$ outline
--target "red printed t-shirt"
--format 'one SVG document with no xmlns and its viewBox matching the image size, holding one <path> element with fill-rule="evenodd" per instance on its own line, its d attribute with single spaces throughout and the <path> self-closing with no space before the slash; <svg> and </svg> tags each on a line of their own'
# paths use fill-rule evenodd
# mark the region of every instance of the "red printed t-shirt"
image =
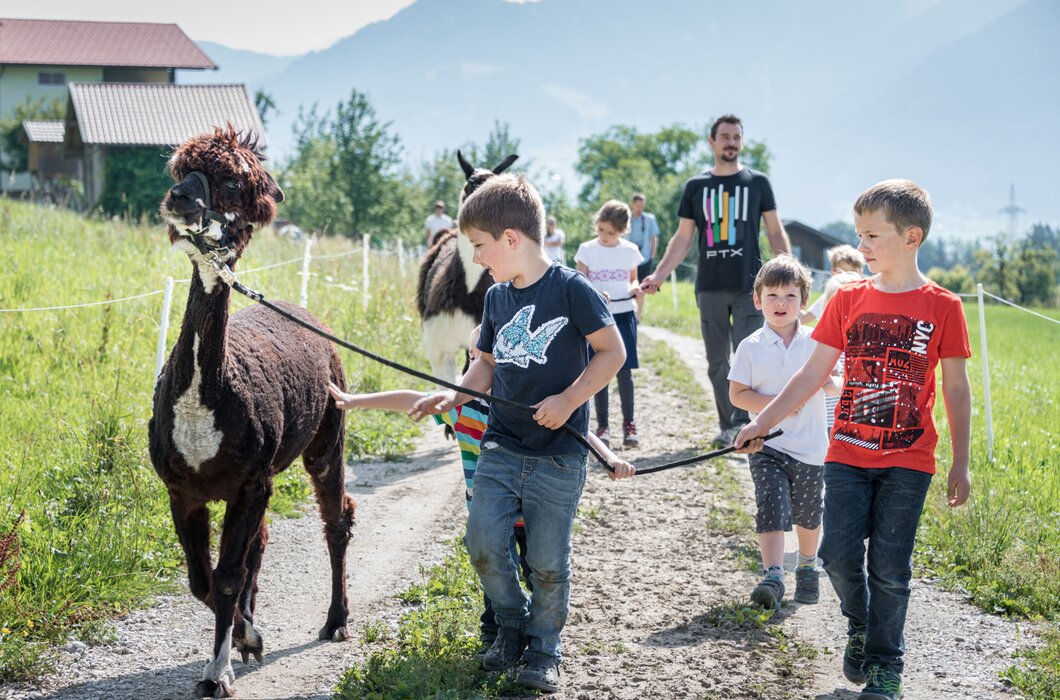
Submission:
<svg viewBox="0 0 1060 700">
<path fill-rule="evenodd" d="M 870 279 L 842 286 L 827 307 L 811 338 L 845 353 L 844 380 L 826 460 L 866 468 L 902 467 L 934 474 L 936 469 L 934 453 L 938 438 L 932 413 L 935 402 L 935 368 L 941 358 L 970 357 L 968 334 L 962 304 L 957 296 L 932 282 L 906 293 L 886 293 L 878 291 Z"/>
</svg>

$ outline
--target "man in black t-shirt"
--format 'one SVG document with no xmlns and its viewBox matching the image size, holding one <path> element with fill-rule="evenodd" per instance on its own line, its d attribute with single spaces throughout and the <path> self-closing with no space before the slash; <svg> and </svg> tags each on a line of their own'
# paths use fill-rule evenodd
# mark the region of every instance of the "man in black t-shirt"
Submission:
<svg viewBox="0 0 1060 700">
<path fill-rule="evenodd" d="M 686 182 L 678 211 L 679 225 L 655 271 L 640 283 L 645 292 L 654 293 L 687 254 L 694 240 L 698 242 L 698 264 L 695 288 L 708 364 L 708 373 L 714 392 L 721 430 L 713 442 L 719 447 L 729 445 L 741 426 L 749 421 L 747 413 L 732 406 L 728 391 L 729 357 L 740 342 L 763 324 L 763 315 L 754 307 L 752 295 L 753 281 L 762 264 L 759 243 L 760 223 L 764 221 L 771 248 L 775 254 L 790 253 L 790 243 L 778 216 L 771 184 L 765 175 L 744 166 L 739 162 L 743 134 L 741 121 L 733 115 L 724 115 L 713 123 L 708 142 L 715 156 L 715 165 L 705 173 Z"/>
</svg>

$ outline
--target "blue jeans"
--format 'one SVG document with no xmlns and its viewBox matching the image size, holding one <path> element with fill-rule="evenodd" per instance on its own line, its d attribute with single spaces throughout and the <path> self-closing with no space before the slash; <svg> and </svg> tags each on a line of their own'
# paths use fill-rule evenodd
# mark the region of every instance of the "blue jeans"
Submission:
<svg viewBox="0 0 1060 700">
<path fill-rule="evenodd" d="M 571 537 L 574 519 L 586 476 L 586 455 L 581 453 L 549 456 L 529 456 L 516 453 L 490 442 L 483 444 L 475 476 L 475 492 L 470 508 L 465 543 L 486 595 L 491 599 L 498 626 L 524 629 L 529 639 L 526 660 L 538 655 L 560 660 L 560 633 L 566 621 L 569 606 Z M 528 597 L 520 585 L 517 566 L 511 554 L 512 527 L 521 515 L 525 519 L 527 542 L 527 561 L 534 593 Z"/>
<path fill-rule="evenodd" d="M 841 603 L 841 611 L 848 620 L 848 634 L 866 633 L 865 665 L 878 664 L 892 668 L 900 673 L 903 669 L 904 640 L 903 635 L 910 591 L 909 584 L 912 572 L 912 553 L 919 521 L 932 475 L 900 467 L 868 469 L 828 461 L 824 473 L 825 486 L 823 535 L 819 556 Z M 868 542 L 866 564 L 866 538 Z"/>
</svg>

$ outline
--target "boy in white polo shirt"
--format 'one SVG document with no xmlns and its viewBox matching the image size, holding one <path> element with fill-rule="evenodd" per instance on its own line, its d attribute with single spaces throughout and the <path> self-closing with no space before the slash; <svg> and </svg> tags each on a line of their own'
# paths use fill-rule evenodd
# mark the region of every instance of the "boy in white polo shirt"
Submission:
<svg viewBox="0 0 1060 700">
<path fill-rule="evenodd" d="M 751 601 L 767 608 L 779 609 L 785 591 L 783 563 L 784 551 L 784 532 L 796 526 L 799 548 L 794 599 L 799 603 L 814 604 L 820 599 L 816 559 L 822 511 L 823 464 L 828 442 L 825 424 L 824 390 L 813 395 L 810 400 L 778 425 L 785 433 L 759 452 L 749 456 L 757 507 L 756 522 L 764 575 L 751 594 Z M 808 269 L 789 255 L 781 255 L 765 263 L 755 278 L 753 299 L 756 308 L 763 312 L 766 324 L 739 343 L 729 374 L 730 400 L 734 406 L 756 413 L 764 408 L 811 355 L 817 344 L 809 337 L 813 329 L 801 326 L 797 316 L 808 300 L 812 278 Z M 830 392 L 839 393 L 830 380 L 825 386 Z"/>
</svg>

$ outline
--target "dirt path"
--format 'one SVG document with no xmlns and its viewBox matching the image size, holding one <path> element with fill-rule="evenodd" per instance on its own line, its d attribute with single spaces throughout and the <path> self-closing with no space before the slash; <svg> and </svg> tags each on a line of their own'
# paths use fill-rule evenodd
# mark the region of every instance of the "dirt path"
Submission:
<svg viewBox="0 0 1060 700">
<path fill-rule="evenodd" d="M 822 581 L 822 602 L 816 606 L 788 605 L 765 627 L 739 622 L 739 610 L 757 577 L 747 563 L 758 554 L 739 517 L 753 512 L 750 481 L 742 458 L 612 482 L 591 464 L 575 538 L 571 615 L 564 636 L 563 687 L 556 700 L 741 698 L 854 700 L 857 689 L 844 681 L 839 671 L 844 625 L 827 579 Z M 402 609 L 393 595 L 419 577 L 419 565 L 439 561 L 465 520 L 457 452 L 435 429 L 427 428 L 412 461 L 351 465 L 347 483 L 358 502 L 358 523 L 350 553 L 351 644 L 317 643 L 315 634 L 326 613 L 328 568 L 317 516 L 275 521 L 262 575 L 260 616 L 266 637 L 265 665 L 234 663 L 239 698 L 327 698 L 343 670 L 363 658 L 362 631 L 366 620 L 396 621 Z M 117 622 L 115 643 L 64 654 L 61 669 L 42 689 L 4 688 L 7 698 L 189 698 L 208 656 L 213 623 L 205 608 L 186 593 L 159 599 L 158 606 L 134 613 Z M 1021 639 L 1014 624 L 979 612 L 958 597 L 916 580 L 908 625 L 907 700 L 1011 697 L 997 678 Z M 638 424 L 643 446 L 622 453 L 642 467 L 705 451 L 716 426 L 715 416 L 686 405 L 680 395 L 664 392 L 653 367 L 636 371 Z M 673 348 L 708 392 L 701 342 L 643 326 L 642 335 Z M 620 410 L 613 396 L 612 416 Z"/>
<path fill-rule="evenodd" d="M 463 488 L 457 450 L 432 426 L 427 426 L 410 461 L 397 463 L 370 462 L 348 465 L 347 488 L 358 502 L 356 527 L 348 558 L 351 643 L 317 642 L 317 632 L 326 617 L 329 594 L 329 566 L 319 518 L 314 512 L 300 519 L 274 519 L 261 575 L 258 615 L 266 643 L 264 665 L 241 664 L 235 654 L 236 693 L 239 698 L 328 698 L 342 672 L 362 658 L 363 625 L 370 620 L 396 620 L 401 606 L 393 596 L 419 578 L 419 565 L 439 562 L 464 518 Z M 211 650 L 214 619 L 205 607 L 186 592 L 179 595 L 161 597 L 155 607 L 130 614 L 116 623 L 116 642 L 64 654 L 60 669 L 42 689 L 4 688 L 6 698 L 41 697 L 71 699 L 144 700 L 190 698 Z"/>
<path fill-rule="evenodd" d="M 744 599 L 757 578 L 750 570 L 732 571 L 711 563 L 718 545 L 724 550 L 725 543 L 711 544 L 717 535 L 702 530 L 704 510 L 709 509 L 709 494 L 696 493 L 695 483 L 688 474 L 679 474 L 673 489 L 660 489 L 655 481 L 635 484 L 626 497 L 610 502 L 609 494 L 599 496 L 601 511 L 615 510 L 614 523 L 647 521 L 634 538 L 635 557 L 658 562 L 659 570 L 640 566 L 638 573 L 615 571 L 615 581 L 641 579 L 652 597 L 673 610 L 670 627 L 643 641 L 669 649 L 664 662 L 673 672 L 646 673 L 649 685 L 663 683 L 663 676 L 683 675 L 683 660 L 701 667 L 736 665 L 737 680 L 756 667 L 759 681 L 784 672 L 784 659 L 763 657 L 753 646 L 716 638 L 719 631 L 703 621 L 702 612 L 718 597 Z M 996 675 L 1012 663 L 1011 651 L 1028 641 L 1012 622 L 980 612 L 958 595 L 939 590 L 926 580 L 914 580 L 906 634 L 907 644 L 906 699 L 1011 697 Z M 855 687 L 845 682 L 839 671 L 845 627 L 833 590 L 823 577 L 821 602 L 816 606 L 789 605 L 782 611 L 779 629 L 797 643 L 795 664 L 808 672 L 790 698 L 856 698 Z M 709 397 L 709 385 L 702 341 L 653 328 L 641 328 L 642 334 L 670 346 L 691 369 Z M 721 697 L 784 697 L 753 690 L 719 678 L 714 684 L 725 682 L 725 691 L 704 685 L 703 690 Z M 744 457 L 729 460 L 743 485 L 745 509 L 753 514 L 752 488 Z M 643 600 L 626 606 L 631 613 L 655 612 L 656 604 Z M 792 534 L 786 546 L 789 569 L 793 565 L 796 543 Z M 715 424 L 713 416 L 701 427 L 703 437 L 713 436 Z M 675 538 L 674 524 L 686 532 L 687 539 Z M 634 697 L 616 692 L 592 697 Z M 670 695 L 651 693 L 655 697 L 682 697 L 677 691 Z M 732 585 L 726 592 L 716 590 L 721 585 Z M 799 658 L 813 653 L 818 652 L 815 659 Z M 697 653 L 683 654 L 691 646 Z M 659 448 L 645 445 L 654 454 Z"/>
</svg>

